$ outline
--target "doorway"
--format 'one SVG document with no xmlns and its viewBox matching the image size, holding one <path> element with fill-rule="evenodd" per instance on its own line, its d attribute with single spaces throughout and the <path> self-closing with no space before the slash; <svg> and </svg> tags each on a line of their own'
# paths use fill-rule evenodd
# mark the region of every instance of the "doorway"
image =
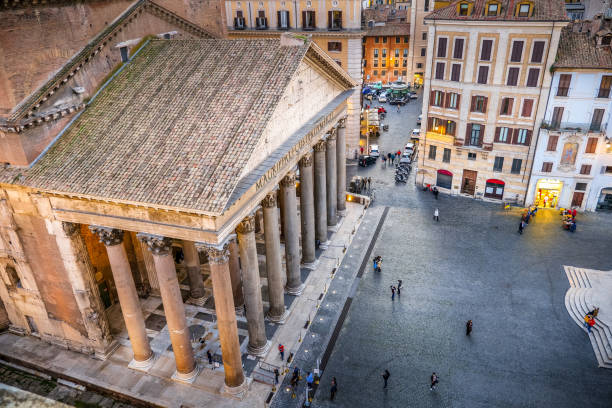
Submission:
<svg viewBox="0 0 612 408">
<path fill-rule="evenodd" d="M 535 205 L 541 208 L 556 208 L 558 203 L 559 198 L 562 188 L 562 182 L 555 180 L 539 180 L 536 186 L 536 190 Z"/>
<path fill-rule="evenodd" d="M 112 305 L 112 302 L 110 292 L 107 281 L 105 280 L 98 284 L 98 285 L 100 296 L 104 305 L 104 308 L 107 309 Z"/>
<path fill-rule="evenodd" d="M 573 194 L 572 202 L 571 203 L 571 207 L 581 207 L 583 200 L 584 196 L 584 192 L 575 191 Z"/>
<path fill-rule="evenodd" d="M 475 192 L 475 188 L 477 177 L 477 171 L 468 170 L 464 169 L 463 172 L 463 180 L 462 184 L 461 193 L 466 194 L 473 196 Z"/>
</svg>

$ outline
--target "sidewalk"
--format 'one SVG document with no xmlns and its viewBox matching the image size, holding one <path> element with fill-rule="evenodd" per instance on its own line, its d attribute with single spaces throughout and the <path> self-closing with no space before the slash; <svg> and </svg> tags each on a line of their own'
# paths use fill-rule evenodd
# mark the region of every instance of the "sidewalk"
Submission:
<svg viewBox="0 0 612 408">
<path fill-rule="evenodd" d="M 200 361 L 201 371 L 193 384 L 176 383 L 170 379 L 175 367 L 173 355 L 166 353 L 161 354 L 148 374 L 126 368 L 131 356 L 129 342 L 125 342 L 105 361 L 99 361 L 85 355 L 43 342 L 31 336 L 21 337 L 7 333 L 0 335 L 0 358 L 25 367 L 37 370 L 49 375 L 83 385 L 90 389 L 104 391 L 124 400 L 143 403 L 153 406 L 180 407 L 213 406 L 217 408 L 263 406 L 272 389 L 270 385 L 253 381 L 248 392 L 241 401 L 222 395 L 224 377 L 222 369 L 212 370 Z M 331 238 L 330 247 L 320 255 L 318 267 L 309 273 L 305 283 L 304 293 L 292 301 L 290 314 L 284 325 L 277 326 L 275 333 L 271 338 L 272 346 L 264 362 L 277 366 L 281 364 L 277 348 L 280 341 L 285 345 L 286 357 L 306 342 L 301 340 L 314 338 L 303 328 L 310 314 L 312 320 L 320 294 L 330 287 L 332 270 L 336 269 L 346 252 L 352 258 L 357 258 L 362 250 L 345 252 L 356 233 L 365 211 L 363 206 L 347 202 L 347 214 Z M 247 362 L 254 365 L 255 361 L 246 358 Z M 315 337 L 326 334 L 316 332 Z M 338 276 L 341 282 L 346 277 Z M 362 245 L 361 237 L 357 245 Z"/>
</svg>

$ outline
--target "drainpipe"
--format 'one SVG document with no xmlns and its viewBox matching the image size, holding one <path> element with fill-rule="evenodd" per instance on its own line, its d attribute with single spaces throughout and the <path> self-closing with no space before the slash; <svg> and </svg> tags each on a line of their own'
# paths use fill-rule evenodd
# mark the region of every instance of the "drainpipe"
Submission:
<svg viewBox="0 0 612 408">
<path fill-rule="evenodd" d="M 91 104 L 95 100 L 99 94 L 138 54 L 148 44 L 150 40 L 147 40 L 134 54 L 134 55 L 125 62 L 97 91 L 90 99 L 86 104 L 84 108 L 75 115 L 69 122 L 36 158 L 28 167 L 29 169 L 36 164 L 46 153 L 59 139 L 71 126 Z"/>
<path fill-rule="evenodd" d="M 531 166 L 528 177 L 526 190 L 523 202 L 523 206 L 525 206 L 529 190 L 529 186 L 532 175 L 535 159 L 535 151 L 537 148 L 541 131 L 541 124 L 538 128 L 538 130 L 534 146 L 534 157 L 532 161 Z M 553 24 L 549 38 L 549 45 L 547 51 L 546 61 L 548 61 L 551 47 L 552 39 L 553 34 L 555 26 L 555 22 L 553 20 Z M 542 87 L 540 87 L 540 91 L 537 105 L 536 106 L 536 116 L 538 111 L 542 96 Z M 549 87 L 549 93 L 548 97 L 546 101 L 546 105 L 545 109 L 544 116 L 545 117 L 547 111 L 550 98 L 550 91 L 551 87 Z M 528 149 L 528 153 L 527 160 L 529 160 L 529 155 L 531 151 L 531 144 Z M 553 71 L 550 84 L 552 85 L 554 77 L 554 73 Z M 525 175 L 523 172 L 522 182 L 524 181 Z M 527 170 L 527 165 L 525 171 Z M 546 69 L 546 63 L 545 66 Z M 535 126 L 534 129 L 535 132 Z"/>
</svg>

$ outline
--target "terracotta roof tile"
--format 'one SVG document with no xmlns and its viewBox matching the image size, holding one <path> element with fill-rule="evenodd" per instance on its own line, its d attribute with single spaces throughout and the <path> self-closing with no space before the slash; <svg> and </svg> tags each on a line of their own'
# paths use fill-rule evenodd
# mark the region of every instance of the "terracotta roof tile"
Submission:
<svg viewBox="0 0 612 408">
<path fill-rule="evenodd" d="M 382 26 L 376 26 L 367 29 L 365 36 L 406 36 L 410 35 L 410 23 L 389 23 Z"/>
<path fill-rule="evenodd" d="M 271 40 L 154 40 L 117 76 L 48 152 L 26 174 L 23 184 L 41 189 L 217 213 L 222 211 L 285 88 L 309 47 L 309 41 L 301 46 L 281 47 L 279 39 Z"/>
<path fill-rule="evenodd" d="M 562 68 L 595 68 L 612 69 L 612 53 L 609 47 L 597 47 L 594 38 L 590 38 L 586 33 L 573 32 L 569 26 L 562 30 L 556 60 L 553 66 L 555 69 Z"/>
<path fill-rule="evenodd" d="M 565 9 L 565 4 L 563 0 L 532 0 L 534 4 L 534 9 L 532 17 L 520 17 L 513 15 L 519 0 L 501 0 L 501 12 L 496 16 L 485 16 L 485 10 L 488 0 L 457 0 L 447 6 L 434 11 L 426 16 L 424 20 L 459 20 L 484 21 L 568 21 Z M 473 10 L 471 15 L 467 16 L 460 16 L 457 11 L 457 4 L 461 2 L 465 2 L 473 4 Z"/>
</svg>

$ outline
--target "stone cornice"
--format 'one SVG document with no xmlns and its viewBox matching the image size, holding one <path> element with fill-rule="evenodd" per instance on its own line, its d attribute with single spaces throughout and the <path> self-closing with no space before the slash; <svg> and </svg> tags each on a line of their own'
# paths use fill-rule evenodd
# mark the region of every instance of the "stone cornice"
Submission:
<svg viewBox="0 0 612 408">
<path fill-rule="evenodd" d="M 54 94 L 58 89 L 69 81 L 84 65 L 89 63 L 105 47 L 110 46 L 111 40 L 117 36 L 124 28 L 145 11 L 164 19 L 197 37 L 206 38 L 213 38 L 217 37 L 193 23 L 156 4 L 149 0 L 139 0 L 131 6 L 118 18 L 100 33 L 62 67 L 55 76 L 40 87 L 17 106 L 12 114 L 2 124 L 2 130 L 21 132 L 25 127 L 42 123 L 36 118 L 28 122 L 27 119 L 32 117 L 44 102 Z"/>
<path fill-rule="evenodd" d="M 305 59 L 309 59 L 315 63 L 326 67 L 328 75 L 329 75 L 343 86 L 347 88 L 352 88 L 358 85 L 357 84 L 348 73 L 338 66 L 338 65 L 332 58 L 313 42 L 311 42 L 311 45 L 306 53 Z"/>
<path fill-rule="evenodd" d="M 273 29 L 265 30 L 238 30 L 228 29 L 228 37 L 232 38 L 257 37 L 264 37 L 279 36 L 286 32 L 290 32 L 307 35 L 311 35 L 315 37 L 353 38 L 360 39 L 367 33 L 362 30 L 344 31 L 311 31 L 289 30 L 277 30 Z"/>
</svg>

